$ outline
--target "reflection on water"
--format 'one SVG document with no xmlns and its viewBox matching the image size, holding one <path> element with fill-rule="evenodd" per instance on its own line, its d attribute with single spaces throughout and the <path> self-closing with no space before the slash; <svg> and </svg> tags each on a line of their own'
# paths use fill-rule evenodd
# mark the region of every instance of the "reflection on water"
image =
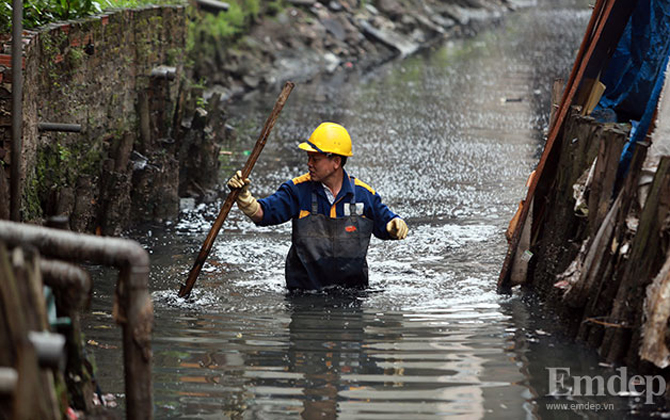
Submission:
<svg viewBox="0 0 670 420">
<path fill-rule="evenodd" d="M 503 232 L 523 192 L 524 182 L 536 161 L 547 119 L 549 92 L 554 78 L 566 76 L 590 13 L 584 1 L 545 1 L 532 8 L 521 10 L 472 39 L 455 41 L 363 76 L 340 73 L 329 79 L 296 86 L 253 173 L 252 191 L 258 196 L 270 195 L 281 182 L 306 172 L 305 156 L 295 146 L 323 120 L 336 120 L 348 128 L 354 140 L 354 157 L 346 164 L 349 172 L 375 187 L 389 206 L 407 219 L 411 231 L 407 241 L 372 241 L 369 256 L 371 290 L 361 294 L 286 296 L 282 268 L 290 239 L 290 225 L 259 229 L 234 208 L 188 301 L 175 297 L 179 282 L 183 282 L 221 203 L 184 210 L 178 221 L 165 227 L 147 227 L 131 234 L 152 252 L 151 284 L 156 314 L 153 341 L 156 418 L 309 419 L 358 418 L 374 419 L 499 418 L 545 418 L 598 417 L 594 411 L 550 411 L 548 406 L 546 366 L 572 366 L 574 373 L 608 373 L 593 354 L 562 339 L 553 319 L 536 303 L 497 295 L 494 287 L 506 248 Z M 87 337 L 100 344 L 94 348 L 100 373 L 99 380 L 105 392 L 123 394 L 119 332 L 111 320 L 114 273 L 99 272 L 97 276 L 93 313 L 87 320 Z M 237 127 L 245 127 L 222 176 L 222 181 L 243 163 L 275 99 L 275 93 L 257 95 L 229 109 Z M 629 413 L 636 402 L 615 398 L 617 414 Z"/>
<path fill-rule="evenodd" d="M 215 311 L 186 316 L 173 313 L 170 318 L 173 323 L 165 328 L 180 336 L 164 336 L 163 323 L 158 319 L 154 343 L 156 380 L 156 401 L 160 416 L 229 416 L 233 418 L 394 418 L 439 418 L 444 415 L 466 418 L 478 418 L 499 408 L 496 395 L 508 395 L 518 405 L 527 389 L 521 384 L 524 378 L 504 347 L 510 318 L 502 313 L 498 304 L 467 305 L 421 311 L 401 310 L 382 310 L 369 300 L 383 291 L 371 291 L 364 294 L 352 295 L 314 294 L 278 296 L 268 311 Z M 510 403 L 506 413 L 515 417 L 524 416 L 524 408 Z"/>
</svg>

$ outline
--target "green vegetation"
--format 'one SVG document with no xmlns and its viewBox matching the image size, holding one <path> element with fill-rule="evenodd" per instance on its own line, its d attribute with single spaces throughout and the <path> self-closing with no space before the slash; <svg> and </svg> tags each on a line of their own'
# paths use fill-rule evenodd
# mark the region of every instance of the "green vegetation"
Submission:
<svg viewBox="0 0 670 420">
<path fill-rule="evenodd" d="M 261 12 L 261 0 L 230 0 L 228 11 L 217 14 L 203 13 L 194 10 L 190 18 L 187 41 L 187 49 L 191 54 L 191 61 L 195 61 L 199 55 L 212 55 L 216 53 L 216 49 L 225 48 L 234 45 L 258 18 Z"/>
<path fill-rule="evenodd" d="M 265 4 L 266 9 L 266 13 L 270 16 L 275 16 L 285 9 L 285 5 L 284 5 L 282 0 L 272 0 Z"/>
<path fill-rule="evenodd" d="M 82 65 L 85 53 L 84 54 L 83 48 L 70 48 L 67 55 L 68 62 L 71 68 L 76 68 Z"/>
<path fill-rule="evenodd" d="M 109 9 L 130 8 L 151 4 L 181 4 L 185 2 L 184 0 L 23 0 L 24 16 L 23 21 L 24 29 L 32 29 L 52 22 L 64 20 L 75 19 L 99 13 Z M 12 2 L 5 0 L 0 3 L 0 33 L 7 33 L 11 31 L 12 11 Z"/>
<path fill-rule="evenodd" d="M 35 168 L 33 173 L 28 174 L 29 180 L 24 191 L 24 220 L 35 220 L 41 218 L 43 213 L 43 208 L 53 188 L 59 189 L 66 186 L 76 187 L 77 177 L 86 177 L 93 178 L 99 176 L 100 164 L 102 157 L 102 152 L 99 144 L 90 145 L 81 143 L 74 143 L 66 146 L 59 141 L 48 145 L 38 150 Z"/>
</svg>

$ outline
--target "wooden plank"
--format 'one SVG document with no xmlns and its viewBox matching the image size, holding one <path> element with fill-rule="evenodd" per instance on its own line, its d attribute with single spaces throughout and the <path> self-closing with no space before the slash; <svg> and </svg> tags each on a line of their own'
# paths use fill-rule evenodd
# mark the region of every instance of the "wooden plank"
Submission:
<svg viewBox="0 0 670 420">
<path fill-rule="evenodd" d="M 646 288 L 660 268 L 658 263 L 660 250 L 658 244 L 661 227 L 670 210 L 670 157 L 664 157 L 660 163 L 646 203 L 640 216 L 638 229 L 631 244 L 630 252 L 620 286 L 614 301 L 610 318 L 613 323 L 617 324 L 622 328 L 612 328 L 606 331 L 602 345 L 603 355 L 610 361 L 621 361 L 631 347 L 637 348 L 639 341 L 639 331 L 641 310 Z"/>
<path fill-rule="evenodd" d="M 531 237 L 532 211 L 533 207 L 531 203 L 528 217 L 526 219 L 526 226 L 523 227 L 523 232 L 520 239 L 519 246 L 520 249 L 525 250 L 522 252 L 517 252 L 514 257 L 510 278 L 511 283 L 513 286 L 525 284 L 527 280 L 528 267 L 533 254 L 529 251 L 530 247 Z"/>
<path fill-rule="evenodd" d="M 668 351 L 666 334 L 668 330 L 667 325 L 670 318 L 670 249 L 665 258 L 665 262 L 661 270 L 647 290 L 647 294 L 644 305 L 644 314 L 645 322 L 642 327 L 640 354 L 640 359 L 652 362 L 659 368 L 664 369 L 670 365 L 670 351 Z"/>
<path fill-rule="evenodd" d="M 4 312 L 4 319 L 7 324 L 7 330 L 12 338 L 11 342 L 15 351 L 14 365 L 19 375 L 17 386 L 13 397 L 12 410 L 12 418 L 19 419 L 51 419 L 55 418 L 49 390 L 43 388 L 35 352 L 27 337 L 28 324 L 25 318 L 25 312 L 29 307 L 22 298 L 16 283 L 17 279 L 14 275 L 6 248 L 0 243 L 0 267 L 3 271 L 3 281 L 0 281 L 0 295 L 1 307 Z M 36 394 L 41 398 L 35 398 Z"/>
<path fill-rule="evenodd" d="M 606 328 L 611 328 L 601 322 L 609 323 L 609 317 L 614 299 L 618 291 L 622 279 L 625 256 L 619 252 L 620 247 L 629 234 L 625 220 L 635 202 L 635 194 L 641 166 L 646 158 L 647 147 L 638 144 L 634 153 L 629 173 L 624 182 L 617 200 L 620 204 L 609 211 L 614 214 L 614 231 L 609 240 L 602 244 L 606 246 L 602 250 L 600 260 L 596 260 L 597 266 L 593 268 L 588 281 L 594 283 L 588 287 L 592 292 L 584 312 L 584 321 L 581 326 L 577 337 L 587 342 L 594 348 L 599 348 L 602 343 L 603 336 Z"/>
<path fill-rule="evenodd" d="M 583 308 L 592 295 L 596 275 L 600 270 L 600 265 L 608 249 L 616 224 L 618 210 L 621 206 L 622 197 L 618 198 L 613 212 L 608 213 L 620 155 L 626 137 L 623 132 L 608 130 L 598 130 L 593 140 L 593 145 L 599 144 L 599 155 L 596 161 L 589 196 L 589 232 L 587 236 L 592 239 L 585 239 L 584 245 L 588 251 L 577 256 L 584 259 L 579 263 L 580 271 L 577 275 L 577 279 L 563 296 L 563 302 L 574 308 Z M 597 219 L 597 225 L 590 220 Z M 601 205 L 602 200 L 602 205 L 599 213 L 597 207 Z M 592 150 L 585 154 L 590 155 Z"/>
<path fill-rule="evenodd" d="M 579 270 L 574 270 L 581 265 L 585 252 L 580 254 L 580 249 L 586 234 L 586 220 L 575 211 L 576 203 L 574 185 L 585 184 L 597 151 L 597 146 L 602 136 L 601 128 L 592 118 L 579 116 L 579 109 L 573 108 L 571 116 L 566 120 L 560 150 L 556 150 L 557 161 L 554 165 L 556 169 L 550 187 L 543 186 L 543 207 L 548 210 L 543 213 L 542 220 L 532 221 L 539 227 L 532 249 L 536 258 L 532 281 L 537 289 L 549 295 L 560 293 L 554 286 L 556 282 L 556 273 L 563 273 L 562 279 L 571 283 L 579 277 Z M 518 247 L 519 254 L 525 253 L 525 248 Z M 512 270 L 517 270 L 515 261 Z M 576 265 L 572 266 L 573 261 Z"/>
<path fill-rule="evenodd" d="M 552 104 L 550 114 L 549 127 L 553 126 L 555 122 L 556 115 L 560 105 L 560 101 L 562 94 L 564 86 L 564 80 L 559 78 L 554 81 L 552 88 L 552 93 L 551 102 Z"/>
<path fill-rule="evenodd" d="M 589 197 L 589 230 L 594 234 L 597 232 L 609 210 L 612 200 L 612 196 L 620 157 L 625 143 L 627 139 L 627 134 L 622 130 L 615 128 L 610 128 L 606 130 L 600 143 L 598 155 Z"/>
<path fill-rule="evenodd" d="M 612 207 L 613 211 L 609 213 L 601 225 L 595 237 L 589 246 L 582 267 L 582 271 L 577 281 L 566 293 L 563 297 L 563 301 L 568 305 L 572 307 L 579 308 L 583 307 L 590 297 L 595 276 L 599 271 L 601 263 L 605 254 L 608 250 L 609 246 L 615 226 L 616 215 L 621 206 L 621 198 L 620 196 Z"/>
</svg>

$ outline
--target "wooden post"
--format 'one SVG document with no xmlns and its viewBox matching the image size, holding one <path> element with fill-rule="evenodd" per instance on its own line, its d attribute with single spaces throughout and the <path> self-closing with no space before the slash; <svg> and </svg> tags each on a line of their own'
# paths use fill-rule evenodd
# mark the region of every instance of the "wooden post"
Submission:
<svg viewBox="0 0 670 420">
<path fill-rule="evenodd" d="M 556 293 L 555 282 L 555 275 L 565 271 L 578 254 L 581 244 L 586 236 L 585 219 L 576 216 L 573 186 L 584 173 L 588 171 L 597 153 L 597 148 L 603 132 L 592 118 L 579 116 L 577 109 L 573 108 L 571 115 L 566 121 L 559 149 L 555 148 L 553 165 L 555 176 L 551 179 L 545 179 L 537 187 L 543 191 L 538 197 L 543 197 L 542 206 L 535 206 L 534 211 L 539 207 L 544 210 L 533 214 L 533 236 L 532 245 L 536 260 L 532 276 L 533 285 L 547 294 Z M 525 250 L 517 249 L 517 253 Z"/>
<path fill-rule="evenodd" d="M 599 270 L 604 254 L 608 249 L 615 226 L 616 216 L 616 211 L 608 213 L 610 205 L 620 154 L 626 139 L 625 133 L 616 130 L 605 130 L 600 138 L 600 145 L 589 194 L 588 216 L 589 222 L 589 237 L 587 244 L 588 251 L 585 255 L 579 279 L 566 293 L 563 297 L 563 301 L 571 307 L 579 308 L 583 307 L 591 296 L 593 283 L 596 279 L 595 275 Z M 613 207 L 620 208 L 622 199 L 618 199 Z"/>
<path fill-rule="evenodd" d="M 55 419 L 56 408 L 52 406 L 52 394 L 49 389 L 43 387 L 43 379 L 40 374 L 37 357 L 34 350 L 27 337 L 29 322 L 25 317 L 26 309 L 32 310 L 19 291 L 7 251 L 4 244 L 0 243 L 0 273 L 3 279 L 0 283 L 0 310 L 5 324 L 0 330 L 7 333 L 8 340 L 2 342 L 11 343 L 13 350 L 10 363 L 14 365 L 19 376 L 11 408 L 12 418 L 17 419 Z"/>
<path fill-rule="evenodd" d="M 617 128 L 605 129 L 601 140 L 592 184 L 589 197 L 589 231 L 595 234 L 605 217 L 610 207 L 615 183 L 619 160 L 628 134 Z"/>
<path fill-rule="evenodd" d="M 638 230 L 632 242 L 628 259 L 619 289 L 615 298 L 610 319 L 622 328 L 611 328 L 606 331 L 601 348 L 608 361 L 619 361 L 623 359 L 629 348 L 638 348 L 640 336 L 639 329 L 641 322 L 641 309 L 647 287 L 660 267 L 659 261 L 660 248 L 658 244 L 661 227 L 670 211 L 670 157 L 663 157 L 660 163 L 645 206 L 640 216 Z"/>
<path fill-rule="evenodd" d="M 591 291 L 587 305 L 584 312 L 584 320 L 580 327 L 578 338 L 587 342 L 594 348 L 600 347 L 615 295 L 617 293 L 622 276 L 621 263 L 625 257 L 620 254 L 619 249 L 622 243 L 626 240 L 627 230 L 625 221 L 635 200 L 635 194 L 640 168 L 646 157 L 647 148 L 639 144 L 633 156 L 628 177 L 625 180 L 618 197 L 610 212 L 613 219 L 613 232 L 609 238 L 604 237 L 598 259 L 595 259 L 588 271 L 588 277 L 585 281 Z M 598 320 L 607 322 L 593 322 Z"/>
</svg>

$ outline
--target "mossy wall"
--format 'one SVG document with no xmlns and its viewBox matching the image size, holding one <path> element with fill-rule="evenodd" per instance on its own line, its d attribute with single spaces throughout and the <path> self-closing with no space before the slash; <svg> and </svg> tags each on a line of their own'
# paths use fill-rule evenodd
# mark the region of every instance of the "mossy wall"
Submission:
<svg viewBox="0 0 670 420">
<path fill-rule="evenodd" d="M 138 99 L 152 88 L 151 70 L 161 65 L 176 67 L 176 79 L 161 84 L 160 93 L 165 115 L 174 116 L 184 72 L 183 54 L 186 42 L 186 14 L 184 6 L 163 6 L 131 10 L 124 10 L 79 21 L 55 24 L 28 34 L 29 43 L 24 46 L 23 129 L 23 199 L 21 210 L 23 221 L 38 220 L 53 214 L 69 214 L 72 229 L 93 232 L 100 224 L 100 188 L 103 163 L 120 159 L 115 153 L 122 139 L 131 137 L 131 148 L 121 157 L 123 165 L 115 165 L 118 172 L 126 172 L 132 163 L 128 158 L 135 142 L 141 139 Z M 0 60 L 0 150 L 9 151 L 11 135 L 11 70 L 4 60 Z M 39 132 L 39 122 L 81 124 L 81 133 Z M 168 186 L 170 209 L 162 209 L 162 218 L 176 215 L 178 207 L 177 185 Z M 143 147 L 145 157 L 149 159 L 161 149 L 161 143 L 144 139 L 154 147 Z M 173 117 L 163 123 L 170 126 L 155 131 L 171 136 Z M 12 163 L 7 155 L 5 162 Z M 171 170 L 178 172 L 178 166 Z"/>
</svg>

